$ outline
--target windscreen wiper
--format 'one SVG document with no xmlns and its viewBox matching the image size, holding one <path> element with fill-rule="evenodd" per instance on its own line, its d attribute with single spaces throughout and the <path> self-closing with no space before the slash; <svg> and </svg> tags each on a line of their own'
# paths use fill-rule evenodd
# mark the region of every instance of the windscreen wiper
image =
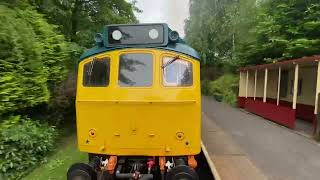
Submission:
<svg viewBox="0 0 320 180">
<path fill-rule="evenodd" d="M 96 57 L 95 56 L 91 62 L 90 61 L 90 66 L 87 72 L 89 74 L 87 75 L 91 77 L 93 71 L 94 65 L 96 61 Z"/>
<path fill-rule="evenodd" d="M 174 58 L 163 65 L 161 66 L 163 70 L 165 68 L 174 62 L 179 59 L 179 56 L 178 56 L 174 57 Z"/>
</svg>

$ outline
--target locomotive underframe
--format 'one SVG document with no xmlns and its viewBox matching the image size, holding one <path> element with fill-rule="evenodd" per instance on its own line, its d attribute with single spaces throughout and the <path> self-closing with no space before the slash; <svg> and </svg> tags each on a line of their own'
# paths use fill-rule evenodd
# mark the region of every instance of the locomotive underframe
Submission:
<svg viewBox="0 0 320 180">
<path fill-rule="evenodd" d="M 158 180 L 171 180 L 175 179 L 198 180 L 197 169 L 197 162 L 194 156 L 153 157 L 149 156 L 114 156 L 94 154 L 89 154 L 89 164 L 79 163 L 75 164 L 69 169 L 68 174 L 68 179 L 74 179 L 78 177 L 81 178 L 95 180 L 110 180 L 121 179 Z"/>
</svg>

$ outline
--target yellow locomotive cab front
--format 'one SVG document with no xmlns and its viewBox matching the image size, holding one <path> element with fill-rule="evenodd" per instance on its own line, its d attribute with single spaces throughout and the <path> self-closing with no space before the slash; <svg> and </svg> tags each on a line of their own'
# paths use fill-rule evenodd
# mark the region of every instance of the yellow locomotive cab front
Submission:
<svg viewBox="0 0 320 180">
<path fill-rule="evenodd" d="M 174 180 L 182 179 L 189 180 L 199 180 L 197 164 L 197 159 L 201 159 L 199 155 L 201 151 L 201 116 L 200 69 L 199 54 L 182 40 L 177 32 L 170 29 L 167 24 L 152 24 L 112 25 L 105 26 L 102 33 L 98 33 L 95 38 L 96 46 L 86 52 L 81 56 L 78 71 L 76 103 L 77 130 L 78 146 L 80 151 L 89 153 L 89 163 L 75 163 L 69 169 L 67 175 L 68 180 L 75 180 L 81 178 L 86 180 L 109 179 Z"/>
<path fill-rule="evenodd" d="M 161 156 L 195 155 L 200 153 L 200 118 L 201 114 L 199 61 L 180 53 L 156 49 L 128 49 L 116 50 L 92 56 L 84 60 L 79 64 L 77 94 L 76 107 L 77 115 L 78 144 L 81 151 L 97 154 L 105 154 L 121 156 L 128 155 Z"/>
</svg>

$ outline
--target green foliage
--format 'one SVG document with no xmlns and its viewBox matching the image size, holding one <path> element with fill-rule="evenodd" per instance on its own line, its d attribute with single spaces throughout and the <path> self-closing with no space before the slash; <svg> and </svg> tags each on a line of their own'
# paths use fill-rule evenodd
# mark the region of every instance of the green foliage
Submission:
<svg viewBox="0 0 320 180">
<path fill-rule="evenodd" d="M 198 0 L 192 0 L 190 8 L 190 18 L 186 22 L 186 39 L 189 44 L 193 47 L 200 53 L 203 64 L 212 63 L 220 57 L 226 55 L 228 49 L 232 41 L 229 41 L 230 36 L 228 35 L 230 32 L 228 28 L 228 23 L 225 23 L 225 6 L 227 5 L 226 1 L 221 2 L 206 0 L 202 1 Z"/>
<path fill-rule="evenodd" d="M 248 34 L 248 29 L 255 25 L 254 24 L 256 11 L 255 0 L 244 0 L 240 1 L 236 0 L 224 0 L 220 1 L 216 0 L 191 0 L 190 5 L 190 17 L 186 22 L 186 39 L 190 45 L 196 49 L 200 53 L 202 61 L 202 65 L 214 65 L 224 63 L 231 64 L 236 55 L 235 53 L 238 47 L 237 45 L 241 42 L 253 39 Z"/>
<path fill-rule="evenodd" d="M 220 1 L 214 0 L 192 0 L 190 4 L 190 17 L 187 21 L 186 26 L 186 39 L 194 48 L 200 52 L 203 65 L 216 66 L 224 65 L 225 66 L 242 66 L 250 64 L 258 64 L 272 62 L 275 60 L 289 59 L 319 54 L 320 50 L 320 2 L 317 0 L 264 0 L 260 1 L 252 0 L 245 0 L 241 1 L 233 0 L 224 0 Z"/>
<path fill-rule="evenodd" d="M 201 91 L 202 95 L 210 95 L 209 89 L 210 87 L 210 80 L 204 79 L 206 80 L 202 80 L 201 83 Z"/>
<path fill-rule="evenodd" d="M 28 107 L 32 107 L 49 101 L 50 97 L 50 91 L 55 85 L 60 83 L 66 77 L 70 63 L 69 61 L 74 61 L 72 56 L 79 54 L 82 49 L 77 46 L 65 41 L 63 36 L 55 33 L 55 27 L 47 23 L 41 15 L 31 8 L 27 8 L 23 10 L 16 8 L 14 10 L 0 4 L 0 46 L 1 48 L 0 55 L 0 115 L 9 112 Z"/>
<path fill-rule="evenodd" d="M 190 17 L 186 22 L 186 39 L 196 50 L 200 52 L 202 68 L 202 80 L 208 80 L 202 82 L 202 89 L 203 93 L 213 95 L 218 99 L 225 101 L 232 102 L 235 97 L 231 91 L 223 91 L 223 81 L 227 81 L 223 75 L 220 79 L 221 74 L 234 73 L 237 68 L 246 65 L 268 63 L 278 60 L 297 58 L 305 56 L 310 56 L 319 54 L 320 50 L 320 0 L 240 0 L 190 0 Z M 218 79 L 214 83 L 207 81 Z M 233 83 L 225 82 L 228 84 Z"/>
<path fill-rule="evenodd" d="M 74 73 L 70 73 L 67 78 L 63 82 L 53 88 L 53 95 L 47 108 L 47 111 L 45 115 L 46 117 L 43 118 L 51 120 L 51 124 L 58 126 L 65 125 L 66 123 L 66 119 L 72 120 L 75 119 L 75 106 L 74 101 L 75 103 L 76 89 L 76 74 Z"/>
<path fill-rule="evenodd" d="M 319 54 L 320 48 L 320 35 L 319 31 L 320 23 L 320 2 L 316 0 L 311 0 L 307 1 L 303 0 L 285 0 L 281 1 L 271 0 L 263 4 L 259 14 L 257 26 L 252 29 L 257 38 L 252 42 L 244 44 L 239 55 L 246 64 L 256 64 L 268 62 L 275 60 L 289 59 Z"/>
<path fill-rule="evenodd" d="M 239 79 L 238 77 L 232 74 L 226 74 L 213 81 L 206 81 L 202 82 L 202 91 L 205 95 L 209 95 L 214 97 L 217 101 L 221 101 L 232 105 L 235 105 L 236 101 L 238 87 L 238 83 Z"/>
<path fill-rule="evenodd" d="M 93 38 L 96 33 L 101 31 L 103 26 L 109 24 L 120 24 L 138 22 L 134 14 L 134 11 L 140 11 L 134 6 L 135 2 L 131 3 L 125 0 L 88 0 L 84 1 L 80 0 L 53 0 L 41 1 L 29 0 L 32 5 L 36 7 L 39 12 L 46 14 L 47 19 L 50 23 L 58 25 L 60 30 L 65 36 L 68 39 L 81 45 L 89 48 L 93 46 Z"/>
<path fill-rule="evenodd" d="M 37 36 L 31 25 L 22 18 L 29 18 L 27 17 L 21 17 L 22 13 L 0 5 L 0 47 L 1 45 L 0 57 L 0 114 L 20 108 L 31 106 L 48 101 L 49 97 L 49 93 L 46 84 L 47 70 L 43 68 L 44 64 L 41 60 L 41 54 L 42 48 L 41 43 L 37 40 Z"/>
<path fill-rule="evenodd" d="M 78 150 L 77 145 L 77 139 L 76 134 L 72 134 L 72 135 L 65 136 L 62 140 L 60 140 L 58 145 L 56 151 L 52 153 L 52 156 L 48 157 L 47 161 L 48 162 L 39 166 L 31 173 L 24 178 L 26 180 L 45 180 L 49 179 L 52 180 L 66 180 L 66 172 L 69 167 L 74 163 L 80 162 L 84 162 L 88 161 L 88 157 L 87 153 L 81 152 Z"/>
<path fill-rule="evenodd" d="M 29 172 L 31 169 L 33 167 L 43 160 L 46 154 L 53 149 L 54 141 L 56 134 L 54 128 L 47 125 L 40 124 L 36 121 L 32 121 L 27 118 L 22 118 L 18 116 L 11 116 L 0 125 L 0 174 L 4 174 L 8 179 L 19 179 Z"/>
</svg>

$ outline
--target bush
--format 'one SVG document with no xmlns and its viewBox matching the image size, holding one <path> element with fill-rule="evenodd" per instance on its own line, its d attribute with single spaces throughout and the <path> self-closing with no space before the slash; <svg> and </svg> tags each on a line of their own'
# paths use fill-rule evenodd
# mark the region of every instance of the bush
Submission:
<svg viewBox="0 0 320 180">
<path fill-rule="evenodd" d="M 202 82 L 201 80 L 201 93 L 204 95 L 210 95 L 209 89 L 209 85 L 211 81 L 207 80 L 203 80 Z"/>
<path fill-rule="evenodd" d="M 37 106 L 49 102 L 54 87 L 60 84 L 67 77 L 68 71 L 73 62 L 73 56 L 77 55 L 83 50 L 75 44 L 66 42 L 63 36 L 56 33 L 56 27 L 47 23 L 44 17 L 30 7 L 24 9 L 10 8 L 0 4 L 0 67 L 0 115 L 23 109 Z"/>
<path fill-rule="evenodd" d="M 218 101 L 224 102 L 233 105 L 235 105 L 236 101 L 238 86 L 238 82 L 239 80 L 237 76 L 233 74 L 225 74 L 217 79 L 217 80 L 209 82 L 203 82 L 202 87 L 207 94 L 208 95 L 212 96 Z"/>
<path fill-rule="evenodd" d="M 19 116 L 10 116 L 7 120 L 0 124 L 0 174 L 2 173 L 6 178 L 11 179 L 19 179 L 26 174 L 35 167 L 38 163 L 42 161 L 45 156 L 52 150 L 54 146 L 54 142 L 56 135 L 55 129 L 47 125 L 42 125 L 38 122 L 27 118 L 22 118 Z"/>
<path fill-rule="evenodd" d="M 47 108 L 46 117 L 40 119 L 47 119 L 52 121 L 49 123 L 52 124 L 56 126 L 66 125 L 66 120 L 70 120 L 75 118 L 75 108 L 76 86 L 76 77 L 77 79 L 76 73 L 70 73 L 67 79 L 62 82 L 59 86 L 55 86 L 55 87 L 52 94 L 52 98 L 49 103 Z M 53 122 L 52 119 L 53 119 L 55 120 Z"/>
</svg>

